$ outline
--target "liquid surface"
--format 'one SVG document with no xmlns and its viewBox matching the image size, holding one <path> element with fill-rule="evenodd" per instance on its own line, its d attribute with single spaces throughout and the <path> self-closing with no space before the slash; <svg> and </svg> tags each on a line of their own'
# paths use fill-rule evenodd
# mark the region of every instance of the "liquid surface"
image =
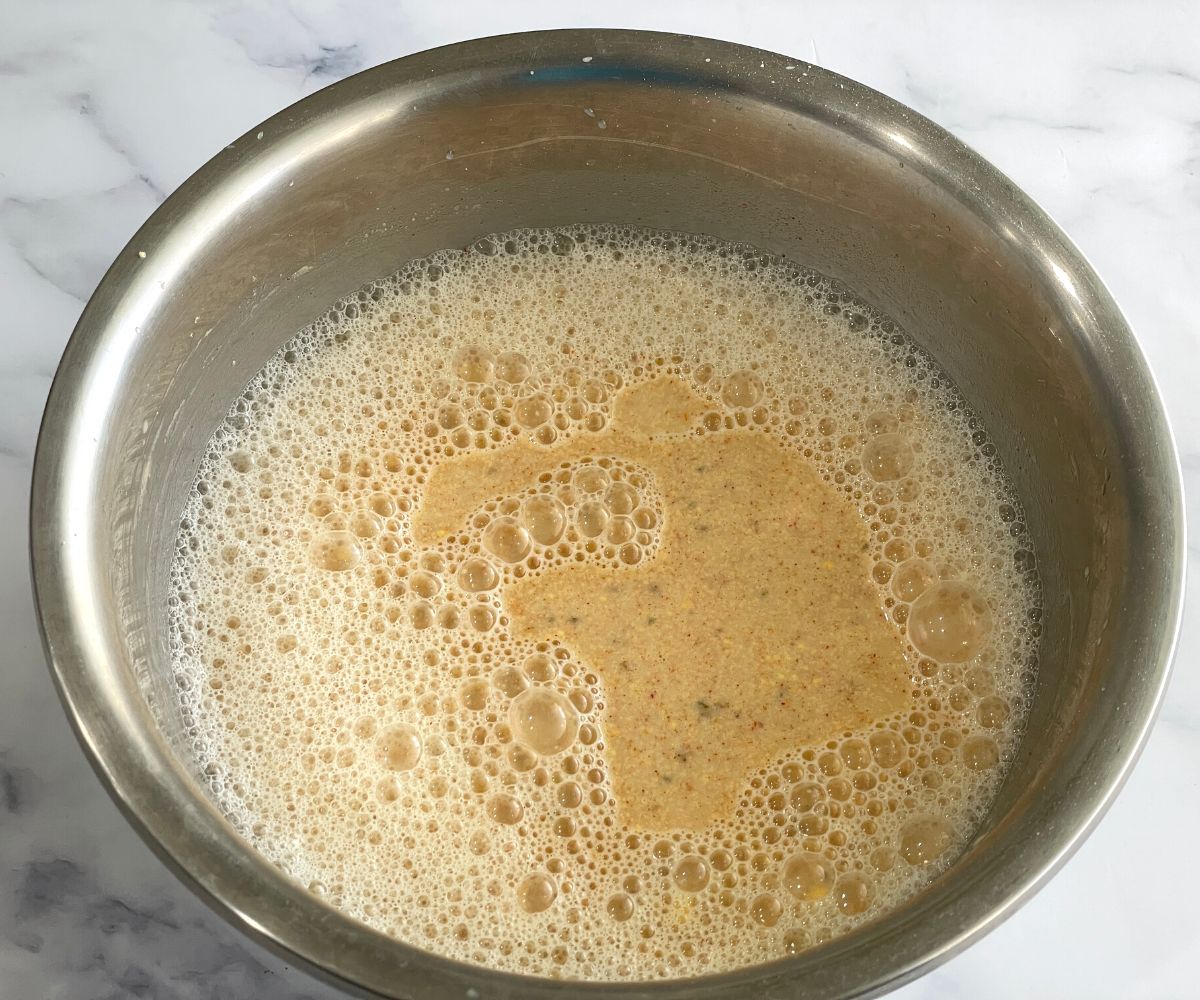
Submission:
<svg viewBox="0 0 1200 1000">
<path fill-rule="evenodd" d="M 825 280 L 746 248 L 643 231 L 582 228 L 509 234 L 417 262 L 348 298 L 286 346 L 245 391 L 211 444 L 184 515 L 173 573 L 172 644 L 182 705 L 197 755 L 218 803 L 260 851 L 333 905 L 405 941 L 463 960 L 539 975 L 616 980 L 699 975 L 789 955 L 877 917 L 922 889 L 967 842 L 996 789 L 1019 736 L 1036 663 L 1038 582 L 1021 515 L 985 432 L 938 370 L 895 327 Z"/>
<path fill-rule="evenodd" d="M 698 436 L 691 429 L 706 404 L 675 377 L 659 377 L 618 393 L 611 428 L 546 447 L 519 440 L 502 449 L 452 458 L 432 472 L 414 525 L 417 542 L 431 545 L 468 520 L 468 511 L 494 493 L 514 494 L 545 469 L 573 465 L 595 453 L 619 455 L 638 464 L 656 493 L 655 507 L 669 511 L 652 557 L 632 550 L 614 566 L 595 562 L 569 563 L 515 581 L 506 589 L 505 604 L 515 637 L 560 643 L 609 680 L 604 732 L 614 791 L 625 824 L 656 829 L 699 828 L 732 811 L 748 769 L 796 747 L 888 717 L 908 705 L 911 683 L 899 637 L 884 619 L 867 563 L 868 532 L 849 504 L 803 458 L 767 435 L 727 429 Z M 602 479 L 593 495 L 624 502 L 629 513 L 606 515 L 605 536 L 621 531 L 637 497 Z"/>
</svg>

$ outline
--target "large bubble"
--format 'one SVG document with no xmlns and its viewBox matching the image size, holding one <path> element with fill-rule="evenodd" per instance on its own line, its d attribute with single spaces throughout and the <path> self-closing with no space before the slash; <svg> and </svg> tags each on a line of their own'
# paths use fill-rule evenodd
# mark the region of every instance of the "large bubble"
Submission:
<svg viewBox="0 0 1200 1000">
<path fill-rule="evenodd" d="M 992 627 L 992 616 L 985 600 L 973 587 L 961 582 L 945 581 L 926 589 L 913 604 L 908 620 L 909 636 L 919 651 L 936 660 L 951 663 L 965 662 L 979 652 Z"/>
<path fill-rule="evenodd" d="M 524 691 L 513 700 L 509 715 L 510 723 L 514 736 L 539 754 L 548 756 L 556 754 L 568 748 L 575 740 L 578 730 L 578 714 L 568 699 L 556 691 L 542 687 L 534 687 Z"/>
</svg>

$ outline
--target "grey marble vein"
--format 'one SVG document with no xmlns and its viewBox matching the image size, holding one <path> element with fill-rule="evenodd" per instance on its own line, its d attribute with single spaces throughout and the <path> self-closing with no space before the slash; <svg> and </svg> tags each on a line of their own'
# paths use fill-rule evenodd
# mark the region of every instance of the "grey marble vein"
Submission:
<svg viewBox="0 0 1200 1000">
<path fill-rule="evenodd" d="M 165 199 L 166 193 L 149 175 L 147 171 L 137 162 L 135 157 L 126 149 L 124 144 L 114 133 L 97 107 L 92 94 L 85 92 L 70 96 L 69 100 L 81 116 L 88 120 L 102 140 L 107 145 L 128 162 L 134 172 L 136 179 L 150 191 L 157 203 Z"/>
</svg>

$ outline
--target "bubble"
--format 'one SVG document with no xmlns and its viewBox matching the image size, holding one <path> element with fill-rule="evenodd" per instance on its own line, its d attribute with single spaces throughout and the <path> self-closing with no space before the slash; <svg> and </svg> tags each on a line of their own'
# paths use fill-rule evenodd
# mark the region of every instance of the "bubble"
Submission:
<svg viewBox="0 0 1200 1000">
<path fill-rule="evenodd" d="M 616 893 L 609 898 L 606 904 L 606 912 L 614 921 L 623 922 L 631 918 L 634 911 L 634 901 L 630 896 L 624 893 Z"/>
<path fill-rule="evenodd" d="M 595 538 L 602 534 L 607 526 L 609 518 L 609 513 L 606 507 L 599 501 L 588 501 L 581 505 L 576 514 L 576 523 L 581 534 L 586 538 Z"/>
<path fill-rule="evenodd" d="M 990 729 L 1000 728 L 1007 720 L 1010 714 L 1010 707 L 1004 699 L 997 696 L 989 696 L 980 701 L 977 711 L 977 717 L 981 726 Z"/>
<path fill-rule="evenodd" d="M 986 666 L 978 665 L 970 668 L 964 676 L 964 683 L 971 692 L 981 696 L 993 693 L 995 688 L 995 676 Z"/>
<path fill-rule="evenodd" d="M 884 410 L 871 413 L 864 422 L 867 433 L 872 436 L 888 434 L 894 434 L 899 431 L 900 424 L 899 420 L 895 414 Z"/>
<path fill-rule="evenodd" d="M 708 865 L 701 856 L 693 854 L 689 854 L 680 859 L 675 866 L 672 875 L 675 885 L 682 891 L 692 893 L 699 892 L 708 885 L 710 874 Z"/>
<path fill-rule="evenodd" d="M 784 934 L 783 941 L 783 948 L 784 954 L 791 956 L 799 954 L 811 946 L 811 937 L 807 932 L 800 930 L 792 930 Z"/>
<path fill-rule="evenodd" d="M 756 924 L 766 927 L 773 927 L 778 921 L 783 912 L 783 907 L 777 898 L 769 894 L 760 894 L 751 901 L 749 911 L 751 918 Z"/>
<path fill-rule="evenodd" d="M 953 829 L 947 821 L 939 817 L 924 816 L 907 822 L 902 829 L 899 844 L 899 854 L 908 864 L 916 866 L 929 864 L 941 857 L 951 843 L 953 836 Z"/>
<path fill-rule="evenodd" d="M 937 572 L 931 564 L 922 559 L 914 558 L 905 561 L 892 576 L 891 587 L 893 594 L 902 601 L 912 602 L 924 592 L 928 586 L 937 580 Z"/>
<path fill-rule="evenodd" d="M 493 685 L 507 698 L 514 698 L 528 687 L 528 682 L 521 670 L 514 667 L 506 667 L 497 671 L 493 677 Z"/>
<path fill-rule="evenodd" d="M 803 901 L 814 902 L 824 898 L 832 889 L 836 874 L 833 865 L 823 857 L 810 851 L 793 856 L 785 862 L 781 875 L 781 884 L 792 896 Z"/>
<path fill-rule="evenodd" d="M 839 752 L 845 764 L 853 770 L 859 770 L 866 767 L 871 763 L 872 757 L 871 751 L 865 742 L 856 738 L 844 741 Z"/>
<path fill-rule="evenodd" d="M 991 628 L 992 623 L 991 614 L 981 595 L 973 588 L 963 583 L 946 581 L 927 588 L 913 604 L 908 623 L 909 637 L 918 650 L 936 660 L 953 663 L 963 662 L 974 656 L 980 649 Z"/>
<path fill-rule="evenodd" d="M 763 396 L 763 382 L 755 373 L 745 370 L 735 372 L 726 378 L 722 386 L 721 395 L 722 400 L 728 407 L 747 408 L 756 404 Z"/>
<path fill-rule="evenodd" d="M 496 822 L 505 825 L 514 825 L 520 821 L 524 813 L 523 805 L 513 796 L 501 793 L 494 796 L 488 800 L 486 810 L 489 817 Z"/>
<path fill-rule="evenodd" d="M 468 620 L 472 628 L 480 632 L 486 632 L 495 627 L 497 618 L 495 611 L 489 606 L 481 604 L 472 606 L 468 613 Z"/>
<path fill-rule="evenodd" d="M 870 858 L 871 865 L 876 870 L 883 873 L 890 871 L 894 868 L 896 860 L 894 851 L 887 847 L 879 847 L 872 851 Z"/>
<path fill-rule="evenodd" d="M 495 375 L 500 380 L 512 384 L 518 384 L 525 381 L 530 376 L 532 369 L 530 363 L 523 354 L 513 351 L 501 352 L 496 358 L 495 365 Z"/>
<path fill-rule="evenodd" d="M 609 520 L 606 537 L 610 543 L 619 545 L 629 541 L 634 538 L 637 530 L 631 517 L 625 516 L 616 516 Z"/>
<path fill-rule="evenodd" d="M 862 874 L 852 873 L 843 876 L 836 882 L 834 894 L 838 907 L 844 914 L 858 914 L 866 911 L 872 904 L 875 893 L 874 887 L 868 878 Z"/>
<path fill-rule="evenodd" d="M 572 781 L 565 781 L 556 788 L 556 801 L 565 808 L 575 809 L 583 802 L 583 794 L 578 784 Z"/>
<path fill-rule="evenodd" d="M 536 495 L 526 500 L 523 505 L 522 516 L 525 525 L 532 539 L 541 545 L 552 545 L 560 539 L 565 531 L 567 520 L 564 506 L 557 498 L 547 495 Z"/>
<path fill-rule="evenodd" d="M 422 571 L 411 575 L 409 585 L 411 591 L 418 596 L 424 598 L 430 598 L 438 594 L 441 589 L 441 581 L 436 575 Z"/>
<path fill-rule="evenodd" d="M 383 766 L 391 771 L 402 772 L 409 771 L 416 767 L 422 756 L 423 745 L 420 735 L 413 726 L 401 723 L 387 727 L 379 736 L 376 743 L 376 757 Z"/>
<path fill-rule="evenodd" d="M 636 544 L 631 542 L 621 546 L 618 552 L 618 557 L 623 564 L 632 566 L 637 564 L 642 558 L 642 549 Z"/>
<path fill-rule="evenodd" d="M 538 652 L 532 654 L 525 659 L 523 666 L 524 673 L 532 682 L 545 683 L 554 679 L 558 674 L 558 669 L 553 658 L 545 653 Z"/>
<path fill-rule="evenodd" d="M 639 498 L 637 490 L 627 482 L 616 482 L 611 485 L 605 495 L 604 502 L 609 511 L 615 515 L 631 515 L 638 506 Z"/>
<path fill-rule="evenodd" d="M 332 572 L 345 572 L 353 569 L 362 561 L 363 551 L 356 537 L 348 531 L 329 531 L 315 538 L 310 549 L 311 558 L 314 565 L 321 569 Z"/>
<path fill-rule="evenodd" d="M 493 519 L 483 531 L 483 545 L 492 554 L 504 562 L 516 563 L 528 556 L 532 547 L 532 541 L 529 532 L 510 516 L 504 516 Z"/>
<path fill-rule="evenodd" d="M 568 699 L 553 690 L 539 687 L 526 690 L 514 699 L 509 714 L 510 724 L 515 737 L 541 755 L 550 756 L 563 751 L 574 742 L 578 729 L 578 716 Z"/>
<path fill-rule="evenodd" d="M 830 777 L 840 774 L 843 769 L 843 765 L 839 755 L 829 751 L 825 751 L 818 756 L 817 761 L 818 767 L 823 775 Z"/>
<path fill-rule="evenodd" d="M 460 699 L 464 707 L 472 711 L 481 711 L 487 706 L 488 688 L 486 681 L 477 679 L 464 684 L 460 692 Z"/>
<path fill-rule="evenodd" d="M 350 522 L 350 529 L 352 533 L 361 539 L 371 539 L 379 535 L 382 530 L 383 524 L 382 518 L 370 511 L 361 511 L 353 515 Z"/>
<path fill-rule="evenodd" d="M 390 804 L 398 800 L 400 797 L 402 789 L 398 781 L 393 777 L 386 777 L 377 782 L 376 787 L 376 794 L 380 801 Z"/>
<path fill-rule="evenodd" d="M 814 782 L 808 782 L 794 786 L 789 794 L 791 807 L 799 812 L 810 812 L 827 797 L 823 786 Z"/>
<path fill-rule="evenodd" d="M 474 557 L 464 561 L 458 571 L 457 578 L 460 588 L 470 593 L 479 593 L 493 590 L 498 586 L 499 577 L 492 565 L 482 558 Z"/>
<path fill-rule="evenodd" d="M 491 379 L 494 371 L 495 359 L 491 352 L 479 347 L 471 346 L 462 349 L 455 355 L 452 366 L 455 374 L 464 381 L 470 383 L 484 383 Z"/>
<path fill-rule="evenodd" d="M 462 425 L 466 418 L 463 408 L 456 404 L 448 404 L 439 408 L 437 415 L 437 423 L 443 430 L 452 430 Z"/>
<path fill-rule="evenodd" d="M 532 874 L 522 880 L 517 889 L 517 897 L 520 907 L 527 913 L 539 913 L 548 909 L 553 903 L 557 895 L 557 888 L 555 883 L 550 877 L 540 874 Z"/>
<path fill-rule="evenodd" d="M 829 830 L 829 821 L 823 812 L 812 812 L 799 818 L 796 825 L 802 834 L 814 837 L 823 835 Z"/>
<path fill-rule="evenodd" d="M 972 771 L 986 771 L 994 768 L 999 764 L 1000 758 L 999 750 L 994 740 L 984 736 L 969 738 L 962 745 L 960 752 L 964 765 Z"/>
<path fill-rule="evenodd" d="M 903 436 L 893 433 L 884 433 L 871 438 L 863 450 L 862 463 L 864 469 L 876 482 L 884 482 L 902 479 L 913 466 L 914 454 L 911 446 Z"/>
<path fill-rule="evenodd" d="M 651 530 L 657 525 L 657 518 L 653 510 L 646 507 L 639 507 L 633 514 L 634 523 L 640 530 Z"/>
<path fill-rule="evenodd" d="M 513 770 L 519 773 L 523 773 L 531 770 L 538 764 L 538 757 L 532 750 L 516 742 L 510 746 L 507 752 L 508 761 Z"/>
<path fill-rule="evenodd" d="M 828 793 L 830 798 L 839 801 L 845 801 L 851 797 L 853 786 L 851 782 L 842 777 L 835 777 L 827 782 Z"/>
<path fill-rule="evenodd" d="M 375 492 L 367 499 L 367 505 L 370 507 L 373 514 L 385 520 L 396 515 L 396 502 L 387 493 Z"/>
<path fill-rule="evenodd" d="M 553 414 L 553 404 L 543 393 L 537 393 L 518 401 L 514 409 L 515 416 L 519 424 L 528 429 L 534 429 L 549 421 Z"/>
<path fill-rule="evenodd" d="M 879 767 L 887 769 L 897 766 L 906 755 L 905 746 L 899 736 L 890 731 L 880 731 L 872 734 L 868 740 L 872 756 L 875 762 Z"/>
<path fill-rule="evenodd" d="M 596 494 L 604 491 L 610 482 L 610 476 L 601 468 L 594 465 L 585 465 L 576 470 L 573 480 L 577 488 L 586 494 Z"/>
</svg>

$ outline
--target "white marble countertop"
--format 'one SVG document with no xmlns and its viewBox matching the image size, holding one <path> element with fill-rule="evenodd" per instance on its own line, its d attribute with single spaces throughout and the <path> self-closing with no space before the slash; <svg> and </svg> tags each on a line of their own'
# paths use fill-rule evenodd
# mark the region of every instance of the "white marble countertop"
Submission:
<svg viewBox="0 0 1200 1000">
<path fill-rule="evenodd" d="M 1181 448 L 1193 516 L 1200 491 L 1200 36 L 1200 7 L 1186 3 L 1125 4 L 781 3 L 611 2 L 604 8 L 578 2 L 406 4 L 385 0 L 224 3 L 135 0 L 25 4 L 0 0 L 0 638 L 5 650 L 0 671 L 0 994 L 6 998 L 333 998 L 335 993 L 250 943 L 207 910 L 149 852 L 109 802 L 72 737 L 45 670 L 27 583 L 25 525 L 30 467 L 43 400 L 59 355 L 81 308 L 112 257 L 161 200 L 216 150 L 278 109 L 350 73 L 409 52 L 469 37 L 523 29 L 604 23 L 726 37 L 808 59 L 869 84 L 927 114 L 980 150 L 1050 211 L 1097 266 L 1136 329 L 1160 382 Z M 1191 599 L 1170 695 L 1144 757 L 1110 814 L 1073 860 L 1031 904 L 968 952 L 896 995 L 908 998 L 991 997 L 1182 998 L 1200 996 L 1200 873 L 1192 847 L 1200 825 L 1200 599 Z M 1193 579 L 1200 578 L 1200 547 L 1189 550 Z"/>
</svg>

